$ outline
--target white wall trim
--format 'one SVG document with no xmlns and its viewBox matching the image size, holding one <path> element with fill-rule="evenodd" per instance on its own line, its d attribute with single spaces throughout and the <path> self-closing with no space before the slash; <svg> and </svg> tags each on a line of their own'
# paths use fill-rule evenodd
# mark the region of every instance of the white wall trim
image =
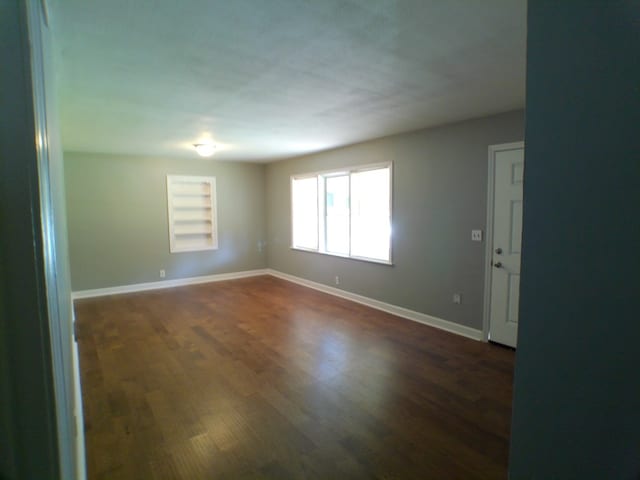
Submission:
<svg viewBox="0 0 640 480">
<path fill-rule="evenodd" d="M 271 269 L 266 269 L 269 275 L 295 283 L 326 293 L 349 300 L 410 320 L 443 330 L 476 340 L 483 340 L 483 331 L 449 321 L 394 305 L 319 283 Z"/>
<path fill-rule="evenodd" d="M 524 148 L 524 141 L 503 144 L 491 145 L 488 148 L 487 200 L 486 213 L 487 217 L 485 231 L 485 267 L 484 290 L 483 317 L 483 324 L 482 337 L 483 341 L 488 341 L 490 332 L 490 322 L 491 310 L 490 306 L 491 298 L 492 267 L 491 263 L 493 256 L 493 224 L 494 220 L 495 166 L 495 154 L 500 151 Z"/>
<path fill-rule="evenodd" d="M 269 274 L 267 269 L 259 269 L 257 270 L 235 272 L 168 280 L 119 286 L 77 291 L 72 292 L 72 299 L 79 299 L 145 291 L 170 288 L 205 283 L 237 279 L 250 277 Z"/>
<path fill-rule="evenodd" d="M 73 372 L 74 394 L 74 412 L 76 428 L 75 434 L 76 448 L 76 470 L 77 480 L 86 480 L 87 476 L 86 469 L 86 460 L 83 407 L 79 363 L 78 343 L 75 333 L 75 310 L 71 307 L 72 325 L 72 358 Z M 70 299 L 72 305 L 74 299 Z"/>
<path fill-rule="evenodd" d="M 476 340 L 483 340 L 483 332 L 479 330 L 436 317 L 387 303 L 367 297 L 291 275 L 272 269 L 255 270 L 169 280 L 87 290 L 72 292 L 72 299 L 88 298 L 161 289 L 244 278 L 263 275 L 269 275 L 349 300 L 410 320 Z"/>
</svg>

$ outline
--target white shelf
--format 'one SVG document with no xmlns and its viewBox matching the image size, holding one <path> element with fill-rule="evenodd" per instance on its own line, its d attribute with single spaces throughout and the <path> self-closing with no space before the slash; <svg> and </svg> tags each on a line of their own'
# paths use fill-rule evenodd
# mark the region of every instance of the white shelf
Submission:
<svg viewBox="0 0 640 480">
<path fill-rule="evenodd" d="M 215 177 L 187 176 L 179 176 L 167 175 L 167 190 L 170 244 L 171 253 L 215 249 L 217 248 L 216 188 Z"/>
<path fill-rule="evenodd" d="M 175 225 L 173 230 L 174 235 L 189 235 L 200 234 L 211 235 L 212 233 L 211 225 L 207 225 L 179 226 Z"/>
<path fill-rule="evenodd" d="M 172 203 L 173 208 L 184 209 L 207 209 L 211 208 L 211 196 L 193 197 L 175 197 L 174 195 Z"/>
</svg>

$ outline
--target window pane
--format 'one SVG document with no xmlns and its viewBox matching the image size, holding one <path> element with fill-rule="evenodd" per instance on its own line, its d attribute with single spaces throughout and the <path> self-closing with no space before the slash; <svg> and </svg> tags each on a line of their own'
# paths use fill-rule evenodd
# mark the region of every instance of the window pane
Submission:
<svg viewBox="0 0 640 480">
<path fill-rule="evenodd" d="M 318 206 L 317 177 L 292 179 L 292 231 L 293 237 L 291 246 L 318 250 Z"/>
<path fill-rule="evenodd" d="M 349 175 L 342 175 L 342 176 L 326 177 L 325 181 L 326 211 L 326 248 L 327 252 L 349 255 Z"/>
<path fill-rule="evenodd" d="M 351 255 L 387 261 L 390 261 L 390 239 L 391 235 L 390 220 L 390 167 L 385 168 L 352 173 L 351 178 Z"/>
</svg>

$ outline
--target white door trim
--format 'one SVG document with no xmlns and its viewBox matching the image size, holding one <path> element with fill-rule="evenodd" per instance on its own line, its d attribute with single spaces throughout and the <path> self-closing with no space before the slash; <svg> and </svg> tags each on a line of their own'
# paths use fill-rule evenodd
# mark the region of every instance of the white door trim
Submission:
<svg viewBox="0 0 640 480">
<path fill-rule="evenodd" d="M 489 339 L 489 334 L 491 306 L 491 290 L 492 274 L 491 261 L 493 257 L 492 253 L 493 243 L 494 198 L 495 188 L 494 175 L 495 177 L 495 153 L 499 151 L 510 150 L 518 148 L 524 148 L 524 141 L 493 145 L 488 146 L 488 160 L 487 207 L 486 231 L 485 240 L 485 268 L 483 314 L 483 341 L 487 342 Z"/>
</svg>

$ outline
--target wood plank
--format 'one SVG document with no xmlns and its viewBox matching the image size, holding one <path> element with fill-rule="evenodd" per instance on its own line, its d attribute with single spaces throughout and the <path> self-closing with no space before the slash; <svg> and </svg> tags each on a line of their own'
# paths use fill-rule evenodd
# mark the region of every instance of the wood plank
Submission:
<svg viewBox="0 0 640 480">
<path fill-rule="evenodd" d="M 76 301 L 89 479 L 196 478 L 376 478 L 380 479 L 441 478 L 506 478 L 509 436 L 514 351 L 470 340 L 275 278 L 266 276 L 180 288 Z"/>
</svg>

